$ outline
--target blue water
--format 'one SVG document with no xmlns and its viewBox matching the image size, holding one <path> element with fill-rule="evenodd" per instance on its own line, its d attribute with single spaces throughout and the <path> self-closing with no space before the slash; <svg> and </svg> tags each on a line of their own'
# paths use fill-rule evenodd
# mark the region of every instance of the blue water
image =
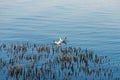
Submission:
<svg viewBox="0 0 120 80">
<path fill-rule="evenodd" d="M 29 41 L 27 42 L 36 43 L 45 43 L 50 44 L 54 40 L 58 40 L 60 36 L 63 37 L 67 37 L 67 41 L 68 41 L 67 45 L 75 46 L 79 46 L 83 48 L 86 48 L 91 49 L 96 53 L 100 55 L 108 56 L 111 60 L 111 62 L 112 66 L 116 68 L 120 66 L 120 1 L 118 0 L 19 0 L 0 0 L 0 42 L 3 43 L 13 43 L 20 42 L 18 43 Z M 116 72 L 117 73 L 120 71 Z"/>
</svg>

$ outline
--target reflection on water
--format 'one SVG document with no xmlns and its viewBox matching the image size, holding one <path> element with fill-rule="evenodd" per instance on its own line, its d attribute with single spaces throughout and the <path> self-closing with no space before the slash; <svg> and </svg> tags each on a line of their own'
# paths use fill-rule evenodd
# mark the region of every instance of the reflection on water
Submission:
<svg viewBox="0 0 120 80">
<path fill-rule="evenodd" d="M 120 52 L 120 48 L 119 50 L 120 44 L 120 14 L 119 6 L 120 8 L 120 1 L 118 0 L 99 0 L 101 1 L 95 0 L 50 0 L 52 1 L 44 0 L 34 0 L 36 1 L 30 0 L 19 0 L 21 1 L 15 0 L 10 0 L 12 1 L 4 0 L 6 1 L 0 0 L 0 42 L 3 43 L 22 43 L 27 41 L 33 43 L 40 43 L 51 44 L 52 41 L 57 39 L 60 36 L 67 36 L 68 38 L 68 46 L 87 48 L 92 50 L 99 55 L 103 56 L 107 56 L 110 58 L 113 69 L 115 68 L 119 68 L 120 58 L 119 60 Z M 115 75 L 118 76 L 120 75 L 120 71 L 118 70 L 114 70 Z"/>
</svg>

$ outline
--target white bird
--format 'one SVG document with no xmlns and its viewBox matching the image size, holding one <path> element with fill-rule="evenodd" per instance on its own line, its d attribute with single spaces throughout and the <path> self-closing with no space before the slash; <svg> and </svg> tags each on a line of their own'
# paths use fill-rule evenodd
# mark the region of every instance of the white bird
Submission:
<svg viewBox="0 0 120 80">
<path fill-rule="evenodd" d="M 66 44 L 66 41 L 64 41 L 68 38 L 65 37 L 63 40 L 60 36 L 60 40 L 59 41 L 55 41 L 54 44 L 60 46 L 62 43 Z"/>
</svg>

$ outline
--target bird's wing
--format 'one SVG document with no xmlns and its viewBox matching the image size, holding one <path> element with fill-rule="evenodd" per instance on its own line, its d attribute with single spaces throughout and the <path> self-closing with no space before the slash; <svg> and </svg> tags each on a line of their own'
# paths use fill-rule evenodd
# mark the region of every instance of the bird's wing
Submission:
<svg viewBox="0 0 120 80">
<path fill-rule="evenodd" d="M 62 40 L 61 36 L 60 38 L 60 42 Z"/>
<path fill-rule="evenodd" d="M 62 42 L 65 44 L 67 44 L 67 42 L 65 41 Z"/>
<path fill-rule="evenodd" d="M 67 38 L 66 36 L 63 41 L 64 44 L 67 44 L 66 40 Z"/>
<path fill-rule="evenodd" d="M 68 38 L 66 37 L 63 39 L 66 40 Z"/>
</svg>

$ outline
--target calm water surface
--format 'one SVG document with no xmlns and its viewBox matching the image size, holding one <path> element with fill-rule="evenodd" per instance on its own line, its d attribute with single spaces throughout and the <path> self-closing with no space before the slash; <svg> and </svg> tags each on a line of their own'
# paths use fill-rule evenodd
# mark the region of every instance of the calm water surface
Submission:
<svg viewBox="0 0 120 80">
<path fill-rule="evenodd" d="M 91 49 L 100 55 L 104 55 L 108 56 L 111 60 L 111 63 L 114 68 L 119 67 L 120 67 L 120 1 L 118 0 L 66 0 L 19 0 L 0 0 L 0 42 L 8 43 L 15 42 L 26 42 L 26 41 L 34 43 L 46 43 L 50 44 L 53 40 L 57 40 L 60 36 L 65 37 L 65 35 L 68 39 L 68 44 L 66 45 L 79 46 L 85 48 Z M 120 71 L 116 71 L 115 74 L 116 72 L 119 76 L 120 72 Z"/>
</svg>

